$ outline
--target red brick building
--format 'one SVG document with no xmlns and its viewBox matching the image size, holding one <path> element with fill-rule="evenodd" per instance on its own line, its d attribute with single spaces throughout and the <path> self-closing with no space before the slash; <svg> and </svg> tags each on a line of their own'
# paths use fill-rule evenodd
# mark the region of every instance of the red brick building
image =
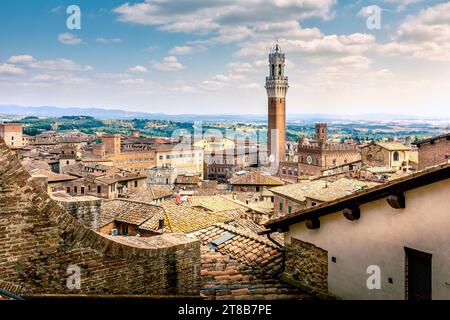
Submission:
<svg viewBox="0 0 450 320">
<path fill-rule="evenodd" d="M 299 176 L 305 175 L 316 176 L 322 175 L 322 170 L 329 168 L 356 161 L 361 159 L 359 149 L 357 144 L 327 142 L 327 127 L 325 123 L 318 123 L 316 126 L 316 140 L 308 140 L 302 139 L 299 141 L 298 152 L 298 172 Z"/>
<path fill-rule="evenodd" d="M 447 162 L 450 156 L 450 133 L 445 134 L 428 139 L 417 142 L 416 144 L 418 148 L 418 169 L 420 170 L 424 169 L 428 167 Z"/>
</svg>

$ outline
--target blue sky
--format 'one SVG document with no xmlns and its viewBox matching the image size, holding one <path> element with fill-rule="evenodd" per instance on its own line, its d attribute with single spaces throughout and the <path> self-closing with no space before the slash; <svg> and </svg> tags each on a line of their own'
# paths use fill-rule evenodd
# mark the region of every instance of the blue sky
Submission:
<svg viewBox="0 0 450 320">
<path fill-rule="evenodd" d="M 332 0 L 146 0 L 124 2 L 116 0 L 76 1 L 36 1 L 2 0 L 0 4 L 0 104 L 42 105 L 111 108 L 148 112 L 181 113 L 265 113 L 267 108 L 264 81 L 267 71 L 267 54 L 272 44 L 278 40 L 288 60 L 286 70 L 290 84 L 287 99 L 287 113 L 333 113 L 337 114 L 386 113 L 440 116 L 449 116 L 450 80 L 450 3 L 445 1 L 417 0 L 336 1 Z M 66 25 L 68 5 L 78 5 L 81 10 L 81 30 L 69 30 Z M 377 8 L 381 9 L 380 29 L 369 29 L 365 21 L 374 15 Z"/>
</svg>

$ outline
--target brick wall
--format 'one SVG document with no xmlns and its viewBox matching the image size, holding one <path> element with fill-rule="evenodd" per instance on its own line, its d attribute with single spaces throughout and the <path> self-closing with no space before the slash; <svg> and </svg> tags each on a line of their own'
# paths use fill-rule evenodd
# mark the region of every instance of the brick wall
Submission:
<svg viewBox="0 0 450 320">
<path fill-rule="evenodd" d="M 280 178 L 284 180 L 289 181 L 293 183 L 297 183 L 298 173 L 298 162 L 280 162 L 279 168 L 279 172 L 278 173 Z"/>
<path fill-rule="evenodd" d="M 292 238 L 290 244 L 286 245 L 285 266 L 285 270 L 282 278 L 293 284 L 305 289 L 316 295 L 325 297 L 328 296 L 328 255 L 327 251 L 308 243 Z"/>
<path fill-rule="evenodd" d="M 50 199 L 44 189 L 34 182 L 23 168 L 14 154 L 0 140 L 0 287 L 7 289 L 19 294 L 154 294 L 195 295 L 199 294 L 200 278 L 200 242 L 181 234 L 170 234 L 148 238 L 119 237 L 103 236 L 84 226 L 64 210 L 54 201 Z M 67 286 L 67 268 L 74 264 L 81 268 L 81 290 L 70 290 Z"/>
<path fill-rule="evenodd" d="M 77 220 L 85 226 L 89 228 L 97 231 L 99 229 L 98 220 L 100 216 L 101 203 L 101 199 L 95 200 L 80 200 L 76 201 L 60 200 L 54 200 L 63 208 Z"/>
<path fill-rule="evenodd" d="M 305 208 L 306 207 L 302 205 L 289 199 L 282 197 L 278 195 L 274 195 L 274 211 L 273 213 L 275 217 L 278 216 L 282 216 L 288 214 L 289 212 L 289 207 L 291 207 L 291 211 L 290 213 L 293 213 Z M 280 213 L 280 203 L 282 203 L 282 210 Z"/>
<path fill-rule="evenodd" d="M 446 140 L 449 139 L 445 137 L 440 139 L 435 139 L 434 144 L 426 143 L 421 144 L 418 150 L 418 162 L 419 170 L 421 170 L 434 165 L 447 162 L 446 155 L 450 155 L 450 140 Z"/>
</svg>

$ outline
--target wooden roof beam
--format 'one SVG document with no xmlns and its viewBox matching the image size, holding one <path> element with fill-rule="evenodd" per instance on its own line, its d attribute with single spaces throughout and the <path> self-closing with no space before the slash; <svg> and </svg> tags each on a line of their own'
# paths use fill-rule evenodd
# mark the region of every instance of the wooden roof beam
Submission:
<svg viewBox="0 0 450 320">
<path fill-rule="evenodd" d="M 395 209 L 401 209 L 405 208 L 405 197 L 403 193 L 399 193 L 397 194 L 393 194 L 388 196 L 386 200 L 391 207 Z"/>
</svg>

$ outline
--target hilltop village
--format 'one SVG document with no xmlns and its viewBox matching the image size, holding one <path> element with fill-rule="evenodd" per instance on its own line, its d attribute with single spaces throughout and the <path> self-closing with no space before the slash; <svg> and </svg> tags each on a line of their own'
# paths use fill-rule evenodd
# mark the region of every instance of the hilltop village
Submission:
<svg viewBox="0 0 450 320">
<path fill-rule="evenodd" d="M 448 244 L 450 223 L 448 198 L 450 163 L 450 134 L 446 133 L 413 143 L 408 139 L 363 143 L 350 140 L 339 142 L 329 140 L 326 123 L 317 123 L 315 138 L 302 138 L 295 144 L 286 142 L 285 109 L 288 80 L 284 73 L 284 55 L 277 44 L 269 54 L 269 75 L 266 79 L 269 133 L 267 146 L 252 143 L 247 139 L 203 137 L 199 139 L 150 137 L 135 129 L 130 135 L 51 130 L 32 136 L 23 135 L 23 125 L 15 123 L 0 124 L 0 243 L 0 288 L 22 295 L 66 294 L 161 295 L 199 296 L 212 299 L 421 298 L 450 298 L 448 288 L 442 285 L 450 263 L 449 253 L 439 249 Z M 65 286 L 66 267 L 73 264 L 81 267 L 81 287 L 75 292 Z M 381 267 L 381 290 L 370 290 L 366 287 L 367 267 L 375 264 Z M 415 273 L 424 265 L 431 278 L 425 286 L 416 285 Z M 270 155 L 273 171 L 269 171 L 259 160 Z M 431 258 L 440 261 L 431 267 Z"/>
</svg>

